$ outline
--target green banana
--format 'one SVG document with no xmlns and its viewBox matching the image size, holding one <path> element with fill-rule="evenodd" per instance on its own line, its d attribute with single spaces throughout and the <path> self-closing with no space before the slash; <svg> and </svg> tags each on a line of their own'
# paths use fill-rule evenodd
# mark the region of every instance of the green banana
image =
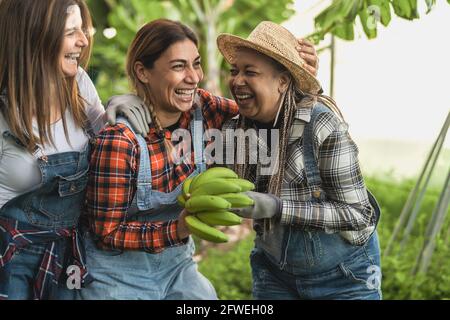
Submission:
<svg viewBox="0 0 450 320">
<path fill-rule="evenodd" d="M 226 200 L 222 198 L 217 196 L 203 195 L 192 197 L 186 201 L 185 208 L 190 212 L 195 213 L 203 211 L 223 210 L 231 208 L 231 203 Z"/>
<path fill-rule="evenodd" d="M 191 178 L 187 178 L 184 182 L 182 188 L 183 195 L 185 199 L 189 199 L 190 195 L 190 186 L 192 182 L 195 177 L 189 177 Z"/>
<path fill-rule="evenodd" d="M 241 192 L 241 187 L 235 183 L 235 179 L 226 179 L 221 178 L 217 179 L 212 179 L 202 184 L 191 192 L 191 196 L 208 195 L 214 195 L 228 193 L 232 193 Z"/>
<path fill-rule="evenodd" d="M 239 208 L 246 207 L 254 205 L 254 200 L 249 197 L 245 194 L 241 193 L 226 193 L 228 194 L 223 194 L 217 195 L 217 196 L 222 198 L 230 203 L 232 208 Z"/>
<path fill-rule="evenodd" d="M 242 223 L 242 218 L 235 214 L 231 212 L 227 211 L 214 211 L 210 212 L 203 212 L 196 214 L 196 217 L 201 221 L 211 226 L 217 226 L 215 225 L 225 226 L 229 226 L 238 225 Z"/>
<path fill-rule="evenodd" d="M 197 236 L 202 239 L 212 242 L 217 243 L 223 243 L 228 241 L 228 237 L 222 232 L 204 223 L 194 216 L 188 215 L 185 219 L 187 226 L 191 233 Z"/>
<path fill-rule="evenodd" d="M 251 191 L 255 190 L 255 185 L 251 182 L 245 179 L 241 179 L 240 178 L 236 179 L 227 179 L 238 185 L 241 187 L 241 192 Z"/>
<path fill-rule="evenodd" d="M 218 178 L 238 178 L 238 176 L 233 170 L 223 167 L 214 167 L 212 168 L 207 170 L 196 177 L 194 181 L 192 181 L 190 190 L 193 191 L 204 183 L 209 181 L 210 180 Z"/>
<path fill-rule="evenodd" d="M 183 195 L 181 194 L 177 197 L 178 203 L 179 205 L 184 208 L 185 207 L 185 203 L 186 201 Z"/>
</svg>

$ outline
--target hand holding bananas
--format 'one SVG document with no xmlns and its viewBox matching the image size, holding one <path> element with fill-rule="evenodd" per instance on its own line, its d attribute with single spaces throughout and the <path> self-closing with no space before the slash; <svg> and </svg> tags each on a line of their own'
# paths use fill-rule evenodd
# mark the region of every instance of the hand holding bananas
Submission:
<svg viewBox="0 0 450 320">
<path fill-rule="evenodd" d="M 254 201 L 254 205 L 249 206 L 241 208 L 231 208 L 230 210 L 241 217 L 251 219 L 261 219 L 272 218 L 281 214 L 281 199 L 271 194 L 249 191 L 244 193 Z"/>
<path fill-rule="evenodd" d="M 149 126 L 152 122 L 151 116 L 148 108 L 142 100 L 138 96 L 131 94 L 124 94 L 126 95 L 113 96 L 108 102 L 106 106 L 106 115 L 108 124 L 112 126 L 116 124 L 116 119 L 117 115 L 122 115 L 127 118 L 130 123 L 135 131 L 139 134 L 145 137 L 149 131 Z"/>
<path fill-rule="evenodd" d="M 187 209 L 191 214 L 185 217 L 187 225 L 192 234 L 196 235 L 202 239 L 213 242 L 227 242 L 228 238 L 225 234 L 213 227 L 215 226 L 228 226 L 237 225 L 242 222 L 241 218 L 228 210 L 233 207 L 245 207 L 253 204 L 253 200 L 243 193 L 245 191 L 254 190 L 254 185 L 250 182 L 243 179 L 239 179 L 235 172 L 227 168 L 219 167 L 214 167 L 193 178 L 188 178 L 183 185 L 183 192 L 178 198 L 180 205 Z"/>
</svg>

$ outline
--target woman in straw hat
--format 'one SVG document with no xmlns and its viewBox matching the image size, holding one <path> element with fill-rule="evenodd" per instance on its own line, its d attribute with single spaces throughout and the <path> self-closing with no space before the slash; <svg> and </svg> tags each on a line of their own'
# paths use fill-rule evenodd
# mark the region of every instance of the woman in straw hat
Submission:
<svg viewBox="0 0 450 320">
<path fill-rule="evenodd" d="M 296 54 L 296 39 L 288 30 L 274 23 L 262 21 L 247 39 L 227 34 L 218 36 L 218 47 L 225 58 L 231 65 L 229 88 L 239 107 L 240 116 L 227 122 L 223 128 L 227 142 L 231 143 L 228 129 L 269 129 L 271 139 L 258 139 L 259 152 L 273 152 L 277 155 L 269 173 L 265 172 L 262 164 L 244 143 L 240 148 L 232 146 L 235 152 L 234 170 L 242 177 L 255 182 L 257 186 L 256 192 L 247 192 L 255 202 L 254 206 L 233 210 L 243 217 L 254 219 L 254 228 L 257 234 L 254 249 L 251 254 L 251 263 L 253 276 L 253 294 L 255 299 L 381 299 L 380 282 L 381 278 L 379 245 L 376 230 L 380 212 L 377 203 L 364 184 L 357 157 L 358 149 L 350 137 L 341 114 L 331 98 L 315 94 L 320 86 L 318 81 L 305 67 L 305 61 Z M 246 160 L 239 163 L 238 156 Z"/>
</svg>

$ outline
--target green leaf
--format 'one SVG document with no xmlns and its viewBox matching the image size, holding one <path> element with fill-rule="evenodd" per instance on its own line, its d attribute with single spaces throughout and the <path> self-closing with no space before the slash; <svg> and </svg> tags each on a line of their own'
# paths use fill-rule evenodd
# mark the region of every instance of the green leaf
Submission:
<svg viewBox="0 0 450 320">
<path fill-rule="evenodd" d="M 373 10 L 368 8 L 365 5 L 359 14 L 360 20 L 363 27 L 365 33 L 369 39 L 372 39 L 376 38 L 377 34 L 377 24 L 379 17 L 375 16 L 376 14 Z"/>
<path fill-rule="evenodd" d="M 425 0 L 427 6 L 427 10 L 426 14 L 427 14 L 431 11 L 433 7 L 436 3 L 436 0 Z M 449 1 L 450 1 L 450 0 L 447 0 Z"/>
<path fill-rule="evenodd" d="M 345 22 L 347 23 L 343 23 L 335 27 L 332 32 L 333 34 L 342 39 L 352 41 L 350 40 L 354 40 L 354 25 L 353 23 Z"/>
<path fill-rule="evenodd" d="M 409 2 L 411 9 L 411 15 L 412 19 L 417 19 L 419 18 L 418 7 L 417 0 L 409 0 Z"/>
<path fill-rule="evenodd" d="M 345 17 L 345 20 L 349 22 L 354 22 L 359 11 L 361 10 L 364 3 L 364 1 L 362 0 L 346 0 L 351 3 L 351 5 L 350 9 L 347 13 Z"/>
<path fill-rule="evenodd" d="M 391 10 L 390 5 L 388 0 L 370 0 L 366 3 L 368 3 L 368 9 L 374 12 L 375 12 L 375 14 L 379 16 L 381 23 L 386 27 L 388 26 L 391 20 Z"/>
<path fill-rule="evenodd" d="M 354 38 L 353 24 L 355 19 L 363 4 L 363 0 L 335 0 L 328 8 L 323 11 L 316 17 L 315 22 L 316 30 L 318 31 L 313 37 L 315 41 L 317 41 L 323 38 L 325 34 L 331 31 L 337 36 L 343 39 L 349 40 L 353 40 Z"/>
<path fill-rule="evenodd" d="M 409 0 L 392 0 L 392 4 L 394 9 L 394 12 L 400 17 L 410 20 L 412 20 L 412 8 Z"/>
<path fill-rule="evenodd" d="M 340 1 L 334 1 L 330 6 L 319 14 L 315 19 L 315 25 L 317 29 L 322 30 L 327 30 L 333 26 L 336 22 L 337 21 L 342 21 L 345 17 L 342 13 L 342 7 L 341 9 L 342 2 Z"/>
</svg>

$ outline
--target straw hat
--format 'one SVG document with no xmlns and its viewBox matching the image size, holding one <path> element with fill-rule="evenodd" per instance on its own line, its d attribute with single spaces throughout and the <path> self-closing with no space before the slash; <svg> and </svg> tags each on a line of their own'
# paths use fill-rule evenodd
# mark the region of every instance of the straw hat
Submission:
<svg viewBox="0 0 450 320">
<path fill-rule="evenodd" d="M 320 90 L 321 86 L 316 78 L 305 68 L 306 62 L 300 57 L 296 48 L 298 44 L 297 40 L 293 34 L 283 27 L 273 22 L 265 21 L 260 23 L 246 39 L 229 34 L 221 34 L 217 39 L 218 48 L 226 60 L 231 64 L 235 63 L 236 50 L 242 47 L 249 48 L 268 56 L 285 66 L 295 79 L 298 87 L 305 93 L 316 93 Z"/>
</svg>

